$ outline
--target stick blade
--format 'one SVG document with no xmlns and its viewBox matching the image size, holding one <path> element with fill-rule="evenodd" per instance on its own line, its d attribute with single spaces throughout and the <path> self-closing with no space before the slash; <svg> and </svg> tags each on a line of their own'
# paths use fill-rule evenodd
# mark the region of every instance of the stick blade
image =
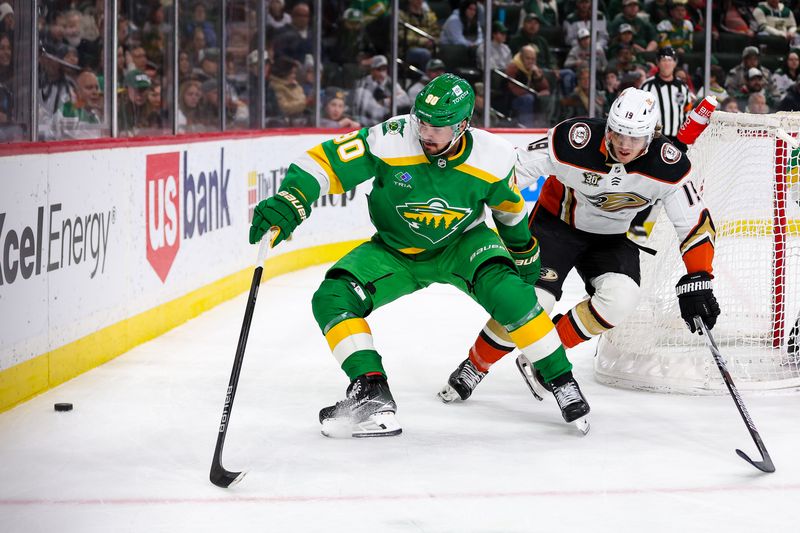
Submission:
<svg viewBox="0 0 800 533">
<path fill-rule="evenodd" d="M 765 453 L 762 461 L 754 461 L 741 450 L 736 448 L 736 453 L 743 459 L 759 470 L 766 473 L 775 473 L 775 467 L 769 455 Z"/>
<path fill-rule="evenodd" d="M 246 472 L 232 472 L 225 469 L 219 464 L 213 464 L 209 476 L 210 482 L 221 488 L 227 488 L 240 482 L 246 474 Z"/>
</svg>

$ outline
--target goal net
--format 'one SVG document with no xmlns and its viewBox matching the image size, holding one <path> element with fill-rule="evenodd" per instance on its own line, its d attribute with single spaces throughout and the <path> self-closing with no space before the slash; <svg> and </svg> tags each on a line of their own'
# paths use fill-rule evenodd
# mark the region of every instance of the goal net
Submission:
<svg viewBox="0 0 800 533">
<path fill-rule="evenodd" d="M 688 152 L 693 165 L 693 181 L 710 212 L 717 230 L 714 264 L 714 291 L 722 311 L 712 332 L 739 390 L 770 390 L 800 387 L 800 353 L 796 348 L 797 323 L 800 304 L 800 184 L 798 180 L 800 149 L 796 140 L 800 131 L 800 114 L 751 115 L 715 112 L 706 130 Z M 641 253 L 642 297 L 636 312 L 619 326 L 600 337 L 595 360 L 595 375 L 600 382 L 620 387 L 689 394 L 720 393 L 727 389 L 708 349 L 700 336 L 690 333 L 680 315 L 674 284 L 685 273 L 674 228 L 661 210 L 646 246 L 657 249 L 657 256 Z"/>
</svg>

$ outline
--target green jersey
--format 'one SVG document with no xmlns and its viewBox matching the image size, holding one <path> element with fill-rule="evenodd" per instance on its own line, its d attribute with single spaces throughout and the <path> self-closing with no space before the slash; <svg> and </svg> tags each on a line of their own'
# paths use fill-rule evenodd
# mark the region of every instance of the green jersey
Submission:
<svg viewBox="0 0 800 533">
<path fill-rule="evenodd" d="M 516 152 L 510 143 L 496 135 L 480 130 L 469 129 L 464 135 L 457 153 L 449 157 L 426 155 L 410 125 L 410 117 L 406 115 L 392 118 L 382 124 L 345 134 L 313 147 L 292 163 L 280 189 L 300 194 L 311 204 L 322 194 L 340 194 L 374 177 L 368 200 L 370 216 L 380 238 L 386 245 L 405 254 L 416 254 L 445 248 L 465 232 L 485 222 L 485 206 L 490 209 L 500 236 L 508 247 L 526 246 L 531 237 L 527 226 L 525 204 L 517 186 L 514 171 Z"/>
</svg>

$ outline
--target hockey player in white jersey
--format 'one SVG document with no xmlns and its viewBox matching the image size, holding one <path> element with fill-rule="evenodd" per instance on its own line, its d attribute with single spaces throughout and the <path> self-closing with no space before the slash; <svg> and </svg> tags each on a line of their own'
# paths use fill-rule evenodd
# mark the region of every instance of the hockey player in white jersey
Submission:
<svg viewBox="0 0 800 533">
<path fill-rule="evenodd" d="M 711 330 L 720 311 L 712 289 L 712 263 L 714 252 L 715 228 L 711 217 L 691 180 L 691 165 L 685 154 L 655 132 L 659 117 L 655 100 L 650 93 L 629 87 L 613 103 L 607 120 L 583 118 L 568 119 L 550 130 L 546 141 L 519 148 L 516 169 L 520 188 L 527 187 L 541 176 L 547 176 L 539 198 L 529 217 L 529 225 L 541 248 L 541 274 L 535 285 L 537 297 L 547 313 L 551 313 L 555 304 L 562 297 L 562 284 L 573 267 L 583 279 L 589 298 L 578 303 L 562 316 L 553 317 L 562 343 L 568 349 L 619 325 L 637 307 L 640 291 L 639 247 L 626 237 L 626 232 L 635 214 L 660 200 L 677 233 L 680 249 L 687 273 L 680 279 L 676 287 L 682 317 L 691 331 L 695 331 L 693 316 L 699 316 Z M 458 394 L 439 394 L 443 401 L 466 400 L 494 363 L 515 347 L 498 323 L 489 320 L 469 351 L 469 357 L 452 373 L 443 392 L 452 391 Z M 517 363 L 532 387 L 535 370 L 521 355 Z"/>
</svg>

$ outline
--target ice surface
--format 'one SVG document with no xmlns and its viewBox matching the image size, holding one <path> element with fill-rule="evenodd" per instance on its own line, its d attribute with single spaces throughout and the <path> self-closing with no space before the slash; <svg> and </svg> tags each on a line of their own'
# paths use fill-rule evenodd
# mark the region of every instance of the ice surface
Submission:
<svg viewBox="0 0 800 533">
<path fill-rule="evenodd" d="M 382 353 L 403 428 L 403 436 L 377 439 L 329 439 L 320 435 L 317 410 L 343 397 L 347 383 L 312 318 L 310 298 L 323 276 L 323 266 L 271 279 L 260 290 L 241 379 L 229 428 L 223 462 L 227 469 L 249 471 L 243 482 L 226 491 L 209 484 L 208 471 L 245 304 L 244 294 L 92 371 L 0 415 L 0 532 L 21 532 L 378 532 L 575 532 L 798 532 L 800 487 L 800 395 L 743 395 L 776 465 L 776 474 L 761 474 L 734 454 L 735 447 L 755 456 L 756 451 L 730 397 L 669 396 L 613 389 L 597 384 L 592 377 L 593 343 L 570 352 L 576 375 L 592 407 L 590 434 L 582 438 L 574 427 L 564 423 L 552 398 L 535 402 L 509 356 L 497 364 L 467 402 L 444 404 L 435 396 L 467 350 L 485 319 L 483 311 L 466 296 L 447 286 L 433 286 L 376 311 L 369 319 L 378 350 Z M 73 412 L 54 413 L 54 402 L 73 402 Z M 566 299 L 581 297 L 580 283 L 571 280 Z"/>
</svg>

